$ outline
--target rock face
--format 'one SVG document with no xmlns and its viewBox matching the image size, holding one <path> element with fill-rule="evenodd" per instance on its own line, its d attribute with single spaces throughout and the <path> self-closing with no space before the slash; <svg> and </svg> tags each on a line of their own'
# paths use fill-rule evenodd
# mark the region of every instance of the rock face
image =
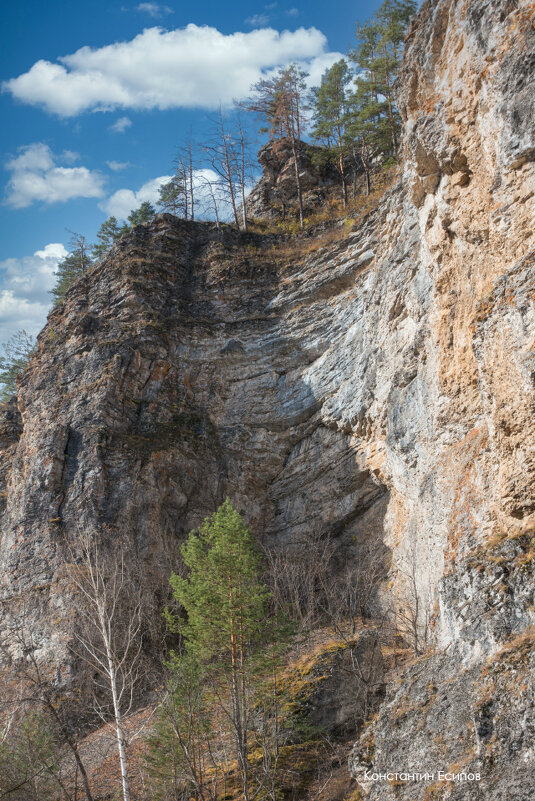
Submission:
<svg viewBox="0 0 535 801">
<path fill-rule="evenodd" d="M 295 184 L 295 163 L 290 142 L 286 140 L 269 141 L 258 153 L 258 160 L 263 171 L 263 175 L 248 197 L 246 205 L 249 215 L 257 219 L 275 220 L 284 218 L 292 208 L 297 207 L 297 194 Z M 304 214 L 309 214 L 319 209 L 327 199 L 334 196 L 341 197 L 340 178 L 334 166 L 325 159 L 325 152 L 320 147 L 298 142 L 298 153 L 300 177 L 303 195 Z"/>
<path fill-rule="evenodd" d="M 60 664 L 66 660 L 65 641 L 69 631 L 68 588 L 63 569 L 68 542 L 81 530 L 99 538 L 123 536 L 156 601 L 162 594 L 181 539 L 228 494 L 261 538 L 284 547 L 315 531 L 342 539 L 347 560 L 356 558 L 362 543 L 376 542 L 390 558 L 382 602 L 405 614 L 418 608 L 417 635 L 435 641 L 436 654 L 416 664 L 390 689 L 377 719 L 353 752 L 350 766 L 372 799 L 530 799 L 529 770 L 533 770 L 531 636 L 534 614 L 535 439 L 534 435 L 535 367 L 535 162 L 535 30 L 532 4 L 513 0 L 435 0 L 423 4 L 409 35 L 398 97 L 405 127 L 401 177 L 379 207 L 342 241 L 277 268 L 261 239 L 161 216 L 148 227 L 139 227 L 70 290 L 64 302 L 50 316 L 19 392 L 22 434 L 16 422 L 1 442 L 8 495 L 3 517 L 0 556 L 4 605 L 26 603 L 43 653 Z M 452 767 L 478 769 L 482 782 L 366 783 L 363 768 L 445 772 Z"/>
</svg>

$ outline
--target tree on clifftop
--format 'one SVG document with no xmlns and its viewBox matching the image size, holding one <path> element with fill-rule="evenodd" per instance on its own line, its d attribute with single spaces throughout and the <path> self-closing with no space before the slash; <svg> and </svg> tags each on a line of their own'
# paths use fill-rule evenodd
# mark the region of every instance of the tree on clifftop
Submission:
<svg viewBox="0 0 535 801">
<path fill-rule="evenodd" d="M 124 224 L 120 227 L 115 216 L 111 216 L 101 225 L 97 234 L 98 243 L 93 247 L 93 255 L 95 259 L 101 258 L 112 246 L 115 242 L 129 230 L 129 226 Z"/>
<path fill-rule="evenodd" d="M 387 141 L 389 150 L 395 157 L 398 147 L 400 121 L 393 94 L 393 85 L 402 61 L 405 34 L 410 20 L 416 9 L 415 0 L 384 0 L 375 15 L 363 25 L 357 25 L 357 46 L 350 54 L 350 59 L 356 63 L 358 73 L 356 81 L 358 94 L 361 100 L 366 100 L 364 107 L 358 112 L 369 119 L 373 117 L 375 126 L 388 131 Z M 371 111 L 367 114 L 366 103 L 370 106 Z"/>
<path fill-rule="evenodd" d="M 269 124 L 270 135 L 277 139 L 287 139 L 291 146 L 294 164 L 295 182 L 298 201 L 300 227 L 304 228 L 304 219 L 299 148 L 306 119 L 305 114 L 306 73 L 295 64 L 281 70 L 272 78 L 264 78 L 252 86 L 253 95 L 244 105 L 244 109 L 261 114 Z"/>
<path fill-rule="evenodd" d="M 347 113 L 348 87 L 351 77 L 346 61 L 342 59 L 325 72 L 322 78 L 321 85 L 313 91 L 315 98 L 315 112 L 314 116 L 315 126 L 313 136 L 324 143 L 334 158 L 341 181 L 343 205 L 345 209 L 347 201 L 347 190 L 345 172 L 345 159 L 347 152 L 347 133 L 348 117 Z"/>
<path fill-rule="evenodd" d="M 89 268 L 92 262 L 89 252 L 91 247 L 84 236 L 79 234 L 73 233 L 70 243 L 71 251 L 58 265 L 56 272 L 56 283 L 51 292 L 53 296 L 55 305 L 61 302 L 72 283 L 84 274 Z"/>
<path fill-rule="evenodd" d="M 140 206 L 140 207 L 132 211 L 127 218 L 128 222 L 133 229 L 136 226 L 145 224 L 151 221 L 154 217 L 156 213 L 155 209 L 149 201 L 144 201 Z"/>
</svg>

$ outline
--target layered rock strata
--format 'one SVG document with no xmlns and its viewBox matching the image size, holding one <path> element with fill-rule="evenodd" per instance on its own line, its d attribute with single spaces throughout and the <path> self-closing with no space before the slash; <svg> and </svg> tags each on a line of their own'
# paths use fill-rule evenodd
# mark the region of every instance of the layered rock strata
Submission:
<svg viewBox="0 0 535 801">
<path fill-rule="evenodd" d="M 535 168 L 534 11 L 531 3 L 511 0 L 434 0 L 423 5 L 410 32 L 398 92 L 405 129 L 401 175 L 380 206 L 343 240 L 281 266 L 261 238 L 160 216 L 148 227 L 139 227 L 71 289 L 40 335 L 38 350 L 21 383 L 18 402 L 21 419 L 1 441 L 7 493 L 0 550 L 4 609 L 25 603 L 43 655 L 61 665 L 67 660 L 69 587 L 64 568 L 68 543 L 82 531 L 99 538 L 122 536 L 146 577 L 147 590 L 158 602 L 184 536 L 228 494 L 264 541 L 286 547 L 315 533 L 340 539 L 350 561 L 365 543 L 375 542 L 390 570 L 381 601 L 405 616 L 417 607 L 417 633 L 439 649 L 390 689 L 377 721 L 352 754 L 351 769 L 371 798 L 528 798 L 525 781 L 534 759 L 529 737 L 532 685 L 526 648 L 534 618 L 532 561 L 534 520 Z M 364 782 L 363 769 L 447 770 L 452 764 L 480 767 L 480 784 Z M 522 688 L 520 700 L 506 706 L 499 697 Z M 406 714 L 395 718 L 403 696 Z M 516 774 L 515 795 L 506 795 Z"/>
</svg>

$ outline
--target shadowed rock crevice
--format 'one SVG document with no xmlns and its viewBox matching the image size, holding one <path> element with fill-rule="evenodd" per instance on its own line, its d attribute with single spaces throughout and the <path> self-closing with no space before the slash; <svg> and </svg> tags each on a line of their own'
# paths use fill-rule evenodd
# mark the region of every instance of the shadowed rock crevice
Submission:
<svg viewBox="0 0 535 801">
<path fill-rule="evenodd" d="M 387 573 L 376 603 L 400 613 L 414 598 L 439 651 L 416 662 L 388 693 L 377 720 L 364 734 L 352 764 L 356 776 L 364 747 L 395 766 L 431 771 L 457 764 L 486 772 L 478 791 L 483 800 L 528 801 L 518 779 L 534 759 L 527 738 L 534 668 L 527 654 L 534 620 L 532 586 L 535 469 L 533 428 L 535 315 L 533 278 L 535 177 L 532 86 L 526 78 L 535 47 L 532 4 L 499 0 L 426 0 L 413 23 L 397 90 L 405 128 L 398 181 L 346 238 L 325 247 L 303 247 L 282 260 L 273 258 L 274 238 L 217 229 L 209 223 L 185 223 L 164 214 L 129 235 L 68 291 L 64 302 L 52 312 L 20 386 L 18 405 L 24 429 L 13 416 L 2 436 L 0 470 L 6 489 L 0 549 L 4 599 L 27 598 L 44 659 L 63 666 L 70 623 L 64 544 L 80 530 L 102 538 L 124 537 L 152 598 L 162 599 L 183 538 L 228 494 L 258 536 L 280 548 L 291 548 L 308 537 L 333 538 L 340 546 L 337 579 L 345 564 L 371 558 L 374 548 Z M 468 799 L 474 786 L 384 785 L 369 786 L 370 801 Z M 493 709 L 495 740 L 486 738 L 483 709 Z M 509 709 L 497 696 L 513 698 Z"/>
</svg>

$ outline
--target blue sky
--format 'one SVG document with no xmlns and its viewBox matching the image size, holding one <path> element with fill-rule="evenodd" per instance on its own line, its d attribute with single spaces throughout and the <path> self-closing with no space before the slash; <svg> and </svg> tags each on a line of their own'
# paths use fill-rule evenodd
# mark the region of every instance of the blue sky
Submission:
<svg viewBox="0 0 535 801">
<path fill-rule="evenodd" d="M 245 97 L 252 82 L 280 66 L 296 60 L 319 82 L 321 73 L 353 45 L 356 20 L 363 22 L 379 7 L 379 0 L 327 3 L 323 0 L 276 2 L 204 2 L 199 4 L 96 1 L 89 3 L 21 0 L 4 6 L 0 63 L 2 125 L 0 129 L 2 180 L 0 271 L 0 343 L 21 327 L 35 334 L 44 325 L 57 262 L 67 251 L 70 230 L 86 235 L 92 242 L 101 223 L 112 213 L 123 217 L 143 200 L 157 198 L 158 179 L 170 174 L 176 149 L 188 134 L 201 141 L 220 103 L 231 114 L 232 100 Z"/>
</svg>

